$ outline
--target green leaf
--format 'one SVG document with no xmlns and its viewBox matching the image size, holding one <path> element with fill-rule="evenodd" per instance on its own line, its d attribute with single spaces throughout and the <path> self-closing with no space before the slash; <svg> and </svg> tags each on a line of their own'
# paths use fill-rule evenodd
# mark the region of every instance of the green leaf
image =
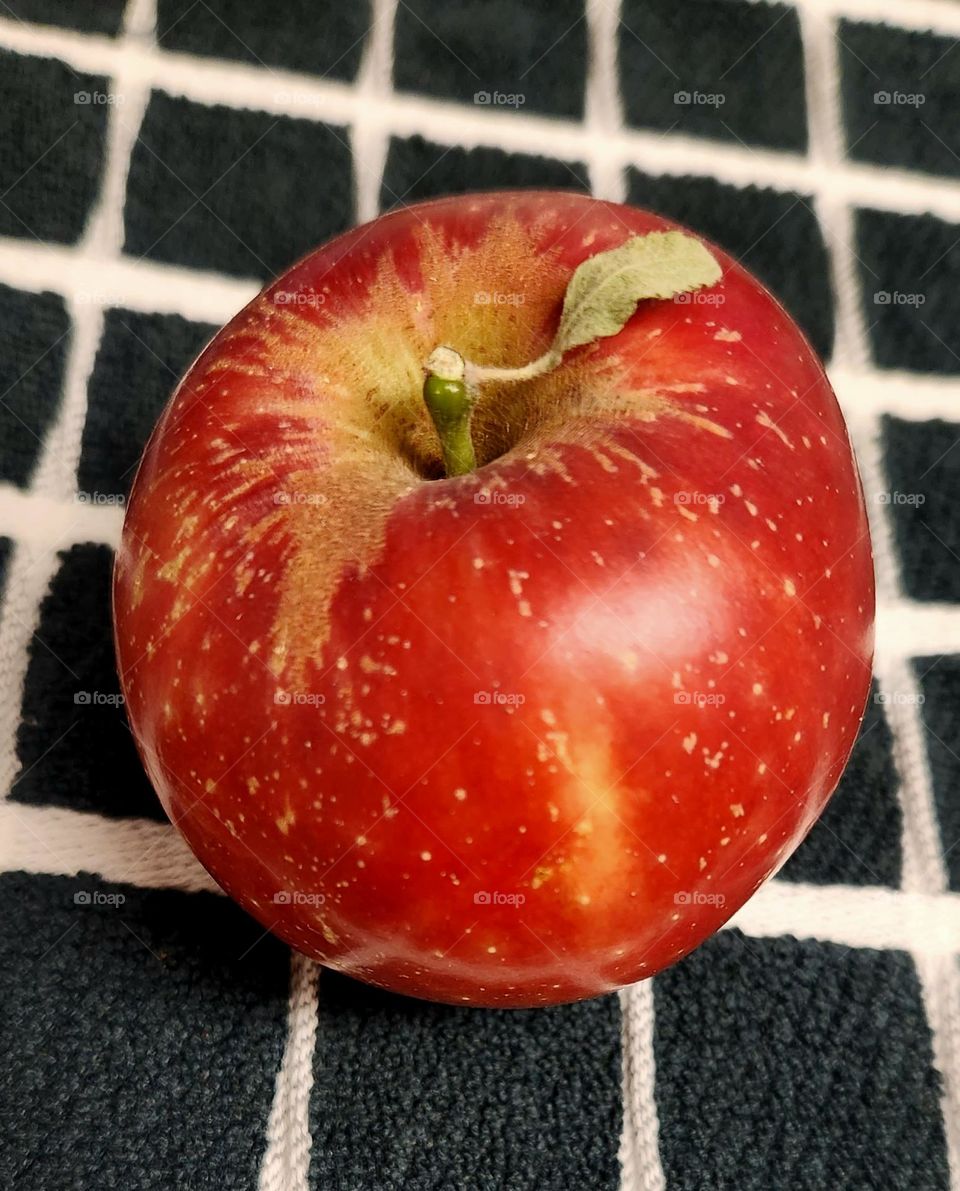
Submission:
<svg viewBox="0 0 960 1191">
<path fill-rule="evenodd" d="M 665 299 L 713 284 L 720 278 L 722 271 L 716 259 L 698 239 L 679 231 L 669 231 L 632 237 L 617 248 L 596 254 L 580 264 L 573 274 L 566 292 L 560 324 L 551 350 L 559 356 L 573 348 L 620 332 L 633 313 L 638 302 L 647 299 Z"/>
</svg>

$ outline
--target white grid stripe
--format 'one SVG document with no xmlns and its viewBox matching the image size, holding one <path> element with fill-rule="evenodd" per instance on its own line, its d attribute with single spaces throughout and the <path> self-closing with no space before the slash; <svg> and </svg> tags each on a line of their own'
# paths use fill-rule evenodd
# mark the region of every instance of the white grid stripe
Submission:
<svg viewBox="0 0 960 1191">
<path fill-rule="evenodd" d="M 655 1095 L 654 1016 L 654 990 L 652 981 L 648 980 L 622 989 L 619 995 L 621 1016 L 623 1122 L 619 1153 L 621 1172 L 621 1191 L 664 1191 L 666 1183 L 659 1150 L 659 1126 Z"/>
<path fill-rule="evenodd" d="M 87 405 L 87 388 L 103 329 L 104 307 L 111 300 L 102 278 L 102 267 L 121 260 L 124 234 L 124 207 L 131 156 L 149 100 L 151 82 L 136 66 L 139 52 L 150 54 L 155 46 L 156 0 L 129 0 L 107 90 L 121 101 L 110 104 L 101 192 L 74 258 L 91 285 L 66 296 L 72 329 L 61 408 L 43 446 L 36 474 L 26 500 L 4 492 L 6 509 L 32 503 L 35 511 L 59 501 L 61 516 L 52 521 L 54 541 L 18 540 L 11 567 L 0 630 L 0 672 L 6 697 L 0 708 L 0 727 L 2 795 L 5 799 L 16 773 L 16 734 L 31 639 L 39 618 L 40 601 L 57 569 L 56 540 L 75 530 L 79 541 L 94 519 L 114 538 L 118 527 L 116 517 L 91 517 L 94 507 L 73 502 L 74 521 L 65 527 L 65 507 L 74 495 Z M 88 846 L 78 868 L 90 869 L 90 846 L 109 834 L 110 867 L 120 865 L 116 880 L 151 883 L 184 872 L 185 879 L 173 882 L 187 889 L 208 888 L 213 884 L 162 825 L 133 822 L 131 848 L 124 852 L 112 827 L 97 816 L 84 816 L 47 808 L 20 808 L 8 800 L 0 802 L 0 815 L 9 820 L 4 837 L 13 844 L 17 868 L 36 871 L 38 863 L 60 868 L 59 851 L 73 852 L 79 837 Z M 301 957 L 292 954 L 290 999 L 284 1060 L 277 1077 L 261 1175 L 262 1191 L 306 1191 L 309 1165 L 309 1101 L 317 1017 L 317 968 Z"/>
<path fill-rule="evenodd" d="M 380 194 L 390 137 L 388 126 L 370 116 L 377 104 L 390 103 L 393 62 L 393 37 L 397 0 L 373 0 L 372 21 L 357 81 L 358 106 L 352 125 L 352 141 L 355 183 L 357 192 L 356 223 L 364 223 L 377 217 L 380 207 Z"/>
<path fill-rule="evenodd" d="M 57 554 L 46 545 L 17 534 L 10 564 L 7 587 L 0 617 L 0 784 L 0 798 L 6 798 L 17 773 L 16 738 L 31 640 L 38 624 L 40 604 L 58 567 Z M 75 493 L 77 465 L 87 402 L 87 386 L 102 331 L 103 309 L 97 301 L 83 303 L 73 294 L 65 300 L 71 325 L 60 409 L 42 447 L 29 495 L 40 501 L 69 502 Z M 121 125 L 119 103 L 108 106 L 106 153 L 101 190 L 78 249 L 77 257 L 118 257 L 122 246 L 123 201 L 130 150 L 141 120 L 146 96 L 132 88 L 125 120 L 134 127 L 132 135 Z M 144 29 L 152 28 L 155 17 L 152 0 L 130 0 L 118 44 L 121 50 L 142 43 Z M 107 88 L 120 94 L 131 80 L 122 52 L 116 57 Z M 86 520 L 77 505 L 73 506 L 78 527 Z"/>
<path fill-rule="evenodd" d="M 894 758 L 900 778 L 899 795 L 903 817 L 903 889 L 909 893 L 941 894 L 948 886 L 934 802 L 917 681 L 908 656 L 925 651 L 911 649 L 908 654 L 888 649 L 884 637 L 874 667 L 880 692 L 890 697 L 884 706 L 894 742 Z M 956 956 L 925 956 L 913 939 L 904 944 L 914 957 L 932 1036 L 933 1057 L 943 1079 L 943 1116 L 952 1185 L 960 1185 L 960 984 Z M 868 337 L 854 251 L 854 214 L 848 202 L 837 202 L 820 191 L 818 206 L 832 252 L 834 288 L 837 306 L 837 363 L 866 371 L 869 359 Z M 808 63 L 831 62 L 825 76 L 807 78 L 812 130 L 819 124 L 817 147 L 828 168 L 838 168 L 843 152 L 840 106 L 840 45 L 834 18 L 821 16 L 808 4 L 801 17 Z M 860 442 L 867 438 L 863 480 L 872 511 L 879 596 L 903 603 L 903 589 L 893 547 L 890 505 L 878 505 L 877 498 L 888 489 L 882 469 L 879 423 L 875 422 L 869 435 L 859 434 Z M 827 111 L 819 111 L 818 95 L 825 97 Z M 952 647 L 942 638 L 933 652 Z"/>
<path fill-rule="evenodd" d="M 110 820 L 96 814 L 64 809 L 0 804 L 0 870 L 67 876 L 93 870 L 110 883 L 129 883 L 148 888 L 222 893 L 170 824 L 136 819 Z M 922 959 L 936 960 L 955 955 L 960 937 L 960 894 L 948 892 L 935 893 L 842 885 L 815 885 L 775 879 L 764 885 L 726 926 L 758 938 L 788 935 L 851 947 L 894 948 L 909 950 Z M 648 981 L 631 987 L 647 988 Z"/>
<path fill-rule="evenodd" d="M 832 378 L 861 447 L 868 498 L 883 491 L 876 418 L 883 411 L 910 418 L 958 416 L 960 380 L 877 373 L 871 366 L 853 248 L 852 207 L 859 205 L 906 213 L 927 211 L 960 222 L 960 184 L 847 161 L 843 149 L 835 20 L 845 16 L 960 36 L 960 8 L 943 0 L 915 0 L 892 17 L 887 0 L 799 0 L 807 74 L 810 151 L 805 157 L 625 128 L 616 71 L 619 6 L 611 0 L 586 0 L 590 50 L 585 119 L 582 123 L 479 109 L 391 91 L 392 33 L 396 0 L 375 0 L 373 24 L 356 86 L 271 70 L 276 90 L 264 88 L 265 69 L 157 50 L 151 0 L 129 0 L 122 38 L 114 40 L 0 19 L 0 46 L 28 54 L 55 55 L 79 70 L 107 74 L 128 102 L 111 112 L 102 195 L 78 249 L 0 239 L 0 281 L 24 288 L 63 292 L 74 324 L 62 408 L 47 440 L 31 492 L 0 486 L 0 530 L 17 539 L 0 629 L 0 676 L 7 694 L 0 708 L 4 792 L 13 776 L 14 740 L 29 641 L 42 595 L 55 571 L 55 550 L 75 540 L 117 541 L 120 519 L 117 510 L 77 505 L 71 500 L 86 403 L 86 386 L 100 336 L 103 308 L 114 304 L 220 323 L 253 296 L 258 284 L 201 271 L 121 258 L 122 212 L 129 156 L 151 86 L 193 99 L 350 125 L 360 221 L 376 217 L 389 137 L 419 134 L 443 145 L 486 145 L 586 162 L 595 195 L 622 201 L 629 164 L 662 174 L 704 173 L 735 185 L 764 185 L 812 194 L 830 251 L 837 308 L 837 346 Z M 903 891 L 807 887 L 774 881 L 749 902 L 731 923 L 757 937 L 789 933 L 857 946 L 904 947 L 916 957 L 933 1034 L 936 1061 L 945 1078 L 948 1143 L 954 1185 L 960 1185 L 960 1144 L 957 1079 L 960 1068 L 960 1015 L 955 951 L 960 947 L 960 896 L 947 892 L 920 718 L 915 705 L 888 705 L 902 783 L 905 857 Z M 51 808 L 22 808 L 0 803 L 0 868 L 55 873 L 95 868 L 109 879 L 189 889 L 215 888 L 169 826 L 123 822 Z M 305 1187 L 309 1155 L 307 1120 L 317 1008 L 316 969 L 294 957 L 287 1050 L 278 1080 L 261 1180 L 264 1191 Z M 873 505 L 880 585 L 878 676 L 885 692 L 916 690 L 905 659 L 916 653 L 960 650 L 960 610 L 950 606 L 920 607 L 903 597 L 895 572 L 886 516 Z M 623 992 L 626 1124 L 621 1149 L 625 1186 L 659 1191 L 664 1181 L 657 1151 L 652 1056 L 652 991 L 648 983 Z"/>
<path fill-rule="evenodd" d="M 953 619 L 952 610 L 913 605 L 912 613 L 903 597 L 889 507 L 870 499 L 888 488 L 883 470 L 879 423 L 856 436 L 862 478 L 868 499 L 879 597 L 877 629 L 878 647 L 874 670 L 880 694 L 888 696 L 885 706 L 894 746 L 894 760 L 900 779 L 898 793 L 903 819 L 901 892 L 895 895 L 900 901 L 920 895 L 934 904 L 958 895 L 948 893 L 942 843 L 936 816 L 919 699 L 920 689 L 909 658 L 957 651 L 946 622 Z M 946 939 L 949 947 L 940 954 L 925 946 L 930 918 L 925 916 L 916 923 L 917 935 L 902 938 L 899 946 L 912 954 L 920 981 L 927 1019 L 932 1032 L 933 1060 L 943 1079 L 943 1118 L 952 1188 L 960 1188 L 960 977 L 957 952 L 960 947 L 960 924 L 954 923 Z M 903 626 L 909 615 L 916 633 L 905 633 L 910 649 L 886 648 L 892 633 Z M 883 609 L 892 605 L 905 611 L 891 623 L 884 624 Z M 873 946 L 896 946 L 889 940 Z"/>
<path fill-rule="evenodd" d="M 948 884 L 933 795 L 919 695 L 921 691 L 909 658 L 921 650 L 891 650 L 888 635 L 877 650 L 874 671 L 893 739 L 894 759 L 900 780 L 898 790 L 903 819 L 901 898 L 906 894 L 944 895 Z M 943 1079 L 942 1107 L 951 1186 L 960 1186 L 960 978 L 956 955 L 925 955 L 917 938 L 907 937 L 900 945 L 914 957 L 932 1040 L 933 1059 Z M 835 13 L 824 13 L 826 6 L 806 3 L 800 14 L 807 72 L 807 93 L 811 140 L 810 148 L 815 164 L 830 171 L 842 169 L 844 151 L 840 88 L 841 83 L 840 46 Z M 870 356 L 867 325 L 855 251 L 854 213 L 849 200 L 820 189 L 816 203 L 830 251 L 836 310 L 835 361 L 858 372 L 868 372 Z M 894 546 L 889 504 L 878 503 L 888 489 L 883 470 L 880 426 L 876 415 L 870 428 L 862 424 L 852 429 L 864 449 L 862 477 L 871 517 L 879 598 L 886 607 L 907 607 Z M 905 622 L 883 625 L 878 616 L 878 629 L 895 630 Z M 954 949 L 960 944 L 960 931 L 950 935 Z M 933 653 L 952 647 L 943 638 Z M 914 607 L 914 623 L 921 618 Z"/>
<path fill-rule="evenodd" d="M 921 688 L 908 656 L 891 656 L 879 650 L 874 667 L 879 690 L 891 697 L 885 705 L 894 744 L 894 758 L 900 779 L 899 796 L 903 819 L 903 865 L 902 888 L 907 894 L 944 895 L 948 882 L 935 805 L 920 700 Z M 960 1187 L 960 973 L 956 951 L 960 941 L 960 929 L 952 933 L 954 954 L 928 956 L 912 941 L 903 947 L 912 953 L 920 980 L 927 1019 L 931 1029 L 934 1061 L 943 1079 L 943 1120 L 952 1188 Z M 875 560 L 880 592 L 902 594 L 902 583 L 895 553 L 888 505 L 880 505 L 874 523 Z M 877 427 L 862 477 L 868 495 L 884 487 Z M 917 652 L 941 653 L 941 647 Z"/>
<path fill-rule="evenodd" d="M 840 93 L 839 47 L 833 18 L 819 8 L 808 5 L 801 11 L 800 24 L 804 55 L 806 102 L 809 142 L 808 157 L 817 176 L 832 176 L 844 168 L 845 152 Z M 853 250 L 854 239 L 853 216 L 849 201 L 829 186 L 822 185 L 817 188 L 814 205 L 828 248 L 835 304 L 836 341 L 834 351 L 834 363 L 863 372 L 868 368 L 869 352 L 865 325 L 861 313 L 860 289 L 856 275 L 856 261 Z"/>
<path fill-rule="evenodd" d="M 585 111 L 584 126 L 594 150 L 584 157 L 588 166 L 592 193 L 599 198 L 617 202 L 626 201 L 627 184 L 625 162 L 603 152 L 602 144 L 607 136 L 622 135 L 624 127 L 622 104 L 618 82 L 618 39 L 620 16 L 620 0 L 586 0 L 586 15 L 588 35 L 588 68 L 585 91 Z"/>
<path fill-rule="evenodd" d="M 146 85 L 205 104 L 217 103 L 295 117 L 320 113 L 327 122 L 381 129 L 399 136 L 421 135 L 445 145 L 487 145 L 517 152 L 552 155 L 566 161 L 604 159 L 608 166 L 635 164 L 650 172 L 683 175 L 694 171 L 740 187 L 751 184 L 831 196 L 835 201 L 905 213 L 931 212 L 949 220 L 960 221 L 960 186 L 948 179 L 918 176 L 909 171 L 844 160 L 832 169 L 803 155 L 698 138 L 674 132 L 669 135 L 618 126 L 605 132 L 579 121 L 474 107 L 414 94 L 360 92 L 357 86 L 253 65 L 199 58 L 164 50 L 123 47 L 109 38 L 24 24 L 0 16 L 0 47 L 23 53 L 58 57 L 77 69 L 112 75 L 119 69 Z M 817 0 L 808 0 L 801 10 L 819 14 Z"/>
<path fill-rule="evenodd" d="M 318 1024 L 319 1002 L 319 965 L 291 950 L 291 988 L 289 1002 L 287 1035 L 283 1060 L 277 1077 L 276 1090 L 267 1129 L 267 1150 L 261 1167 L 259 1185 L 260 1191 L 300 1191 L 307 1188 L 312 1140 L 309 1125 L 309 1103 L 314 1080 L 313 1063 Z"/>
</svg>

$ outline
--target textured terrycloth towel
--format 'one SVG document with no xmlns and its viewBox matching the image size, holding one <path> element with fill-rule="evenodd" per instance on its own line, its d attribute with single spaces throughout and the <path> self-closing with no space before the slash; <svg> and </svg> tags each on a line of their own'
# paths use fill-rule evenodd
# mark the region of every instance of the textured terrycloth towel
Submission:
<svg viewBox="0 0 960 1191">
<path fill-rule="evenodd" d="M 0 6 L 0 758 L 0 991 L 5 1048 L 0 1071 L 0 1186 L 28 1191 L 216 1189 L 673 1189 L 934 1191 L 960 1176 L 960 516 L 960 48 L 960 8 L 945 1 L 798 0 L 796 7 L 724 0 L 495 0 L 458 5 L 439 0 L 8 0 Z M 119 702 L 109 630 L 109 573 L 125 494 L 141 447 L 175 380 L 202 343 L 272 275 L 321 240 L 396 203 L 468 189 L 525 186 L 577 188 L 654 208 L 708 234 L 768 282 L 826 357 L 860 451 L 874 528 L 881 593 L 876 688 L 852 762 L 826 815 L 782 873 L 721 934 L 668 973 L 618 996 L 537 1012 L 485 1012 L 431 1006 L 375 992 L 297 959 L 217 892 L 166 823 L 136 759 Z"/>
</svg>

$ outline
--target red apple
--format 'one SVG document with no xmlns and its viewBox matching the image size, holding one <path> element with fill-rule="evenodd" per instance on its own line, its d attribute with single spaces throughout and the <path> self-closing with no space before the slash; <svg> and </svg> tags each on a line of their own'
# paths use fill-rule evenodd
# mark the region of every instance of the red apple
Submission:
<svg viewBox="0 0 960 1191">
<path fill-rule="evenodd" d="M 442 344 L 482 365 L 521 366 L 549 348 L 573 270 L 591 256 L 676 225 L 647 212 L 570 194 L 534 192 L 458 197 L 406 208 L 337 238 L 291 269 L 220 331 L 179 386 L 148 444 L 129 503 L 115 575 L 115 636 L 128 714 L 147 770 L 169 816 L 222 887 L 270 930 L 328 966 L 405 994 L 470 1005 L 529 1006 L 593 996 L 658 972 L 712 934 L 796 848 L 834 790 L 854 741 L 870 682 L 874 593 L 868 530 L 856 467 L 837 403 L 818 360 L 790 318 L 757 281 L 715 247 L 723 277 L 709 289 L 639 304 L 622 331 L 573 350 L 547 375 L 484 386 L 472 415 L 476 470 L 445 478 L 438 438 L 423 401 L 424 361 Z"/>
</svg>

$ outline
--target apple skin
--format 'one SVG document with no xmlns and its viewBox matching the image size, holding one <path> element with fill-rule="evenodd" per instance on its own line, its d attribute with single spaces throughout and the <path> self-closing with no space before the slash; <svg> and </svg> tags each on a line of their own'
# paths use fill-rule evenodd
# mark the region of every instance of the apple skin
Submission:
<svg viewBox="0 0 960 1191">
<path fill-rule="evenodd" d="M 716 247 L 723 278 L 691 299 L 642 302 L 622 333 L 572 352 L 551 376 L 483 393 L 473 418 L 479 470 L 448 480 L 421 396 L 423 361 L 442 342 L 481 364 L 524 365 L 550 344 L 569 276 L 581 261 L 634 235 L 677 226 L 648 212 L 570 194 L 519 192 L 459 197 L 408 207 L 339 237 L 296 265 L 220 331 L 179 386 L 148 443 L 128 504 L 114 588 L 116 646 L 129 719 L 148 773 L 170 818 L 219 884 L 267 928 L 321 963 L 406 995 L 477 1006 L 533 1006 L 599 995 L 656 973 L 708 938 L 786 860 L 822 811 L 850 755 L 870 685 L 874 605 L 873 571 L 862 490 L 841 414 L 820 363 L 794 324 L 765 288 Z"/>
</svg>

